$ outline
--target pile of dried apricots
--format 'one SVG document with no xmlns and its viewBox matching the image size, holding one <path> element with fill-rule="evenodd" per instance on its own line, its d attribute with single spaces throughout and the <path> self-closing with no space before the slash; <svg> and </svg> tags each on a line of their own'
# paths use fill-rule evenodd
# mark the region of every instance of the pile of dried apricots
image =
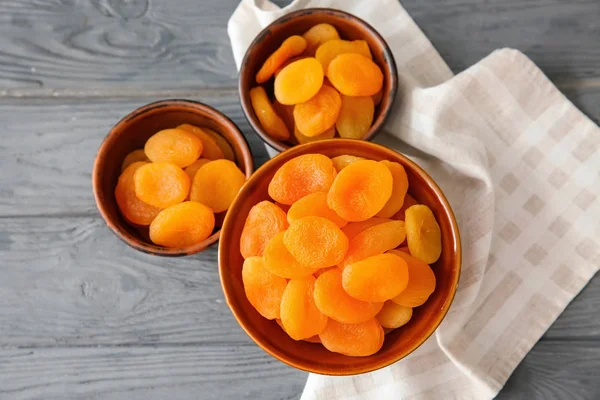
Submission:
<svg viewBox="0 0 600 400">
<path fill-rule="evenodd" d="M 248 215 L 240 239 L 240 251 L 245 260 L 242 269 L 242 278 L 247 298 L 254 308 L 265 318 L 276 321 L 291 338 L 323 344 L 327 350 L 351 356 L 366 356 L 376 353 L 383 346 L 384 330 L 392 330 L 405 324 L 412 318 L 413 308 L 423 305 L 435 290 L 436 278 L 429 265 L 437 261 L 442 251 L 440 228 L 431 210 L 408 194 L 409 182 L 402 164 L 388 161 L 375 161 L 349 155 L 331 158 L 320 154 L 305 154 L 289 160 L 277 170 L 268 186 L 268 193 L 274 202 L 265 200 L 253 206 Z"/>
<path fill-rule="evenodd" d="M 233 150 L 226 139 L 210 128 L 201 128 L 187 124 L 182 124 L 176 128 L 161 130 L 148 139 L 143 149 L 136 150 L 128 154 L 123 161 L 121 174 L 115 189 L 116 201 L 122 215 L 131 224 L 140 227 L 149 226 L 149 236 L 153 243 L 170 248 L 181 248 L 200 243 L 211 235 L 215 226 L 215 213 L 223 212 L 227 210 L 245 181 L 245 174 L 234 164 L 235 156 Z"/>
<path fill-rule="evenodd" d="M 253 109 L 263 128 L 272 138 L 282 141 L 293 141 L 291 132 L 299 144 L 334 138 L 336 133 L 343 138 L 362 139 L 371 127 L 374 118 L 375 106 L 380 103 L 384 76 L 378 65 L 372 61 L 372 56 L 368 43 L 363 40 L 346 41 L 341 39 L 335 27 L 329 24 L 322 23 L 314 26 L 302 35 L 289 36 L 281 45 L 264 63 L 256 75 L 256 81 L 259 85 L 267 82 L 274 77 L 274 100 L 273 104 L 263 86 L 257 86 L 251 89 L 250 96 Z"/>
</svg>

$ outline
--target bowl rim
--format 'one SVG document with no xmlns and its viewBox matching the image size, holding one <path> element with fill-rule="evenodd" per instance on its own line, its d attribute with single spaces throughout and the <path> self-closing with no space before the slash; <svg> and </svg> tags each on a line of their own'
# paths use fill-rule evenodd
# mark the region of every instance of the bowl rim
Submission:
<svg viewBox="0 0 600 400">
<path fill-rule="evenodd" d="M 237 125 L 227 116 L 213 107 L 198 101 L 182 99 L 164 99 L 147 104 L 135 109 L 123 117 L 111 128 L 99 147 L 94 162 L 92 173 L 92 188 L 97 209 L 108 228 L 123 242 L 135 249 L 144 253 L 161 256 L 178 257 L 192 255 L 200 252 L 212 245 L 219 240 L 222 227 L 200 243 L 182 248 L 168 248 L 144 242 L 118 227 L 109 215 L 105 202 L 101 198 L 111 194 L 103 192 L 101 179 L 103 175 L 103 167 L 106 163 L 108 150 L 112 147 L 117 139 L 124 131 L 126 124 L 135 119 L 141 117 L 146 113 L 163 108 L 169 108 L 175 106 L 181 106 L 199 113 L 207 118 L 212 119 L 218 124 L 224 127 L 240 140 L 242 157 L 240 161 L 244 164 L 246 180 L 250 178 L 254 171 L 254 158 L 247 140 Z"/>
<path fill-rule="evenodd" d="M 238 92 L 241 105 L 245 118 L 261 140 L 275 150 L 282 152 L 299 145 L 289 146 L 280 141 L 274 139 L 267 135 L 256 117 L 252 118 L 251 115 L 252 106 L 249 97 L 242 89 L 242 83 L 245 82 L 242 72 L 248 63 L 251 51 L 254 47 L 264 40 L 273 26 L 287 22 L 299 16 L 310 15 L 317 13 L 329 14 L 347 19 L 362 25 L 368 30 L 381 42 L 383 49 L 383 55 L 389 66 L 390 72 L 390 91 L 389 96 L 390 100 L 386 108 L 380 110 L 382 118 L 371 126 L 368 134 L 362 140 L 369 141 L 379 134 L 388 119 L 397 96 L 399 82 L 397 66 L 392 51 L 387 42 L 375 28 L 364 20 L 352 14 L 338 9 L 313 7 L 315 8 L 307 8 L 291 12 L 276 19 L 260 31 L 253 40 L 248 47 L 241 62 L 238 77 Z"/>
<path fill-rule="evenodd" d="M 342 370 L 333 370 L 323 366 L 312 366 L 302 363 L 298 363 L 294 360 L 279 352 L 276 348 L 261 340 L 259 336 L 255 334 L 250 323 L 242 323 L 240 312 L 231 303 L 234 294 L 228 290 L 224 280 L 226 255 L 222 250 L 223 243 L 227 242 L 233 225 L 239 222 L 239 216 L 234 216 L 236 210 L 242 204 L 247 193 L 252 190 L 260 176 L 260 171 L 270 169 L 279 162 L 280 158 L 297 156 L 310 153 L 311 147 L 324 143 L 344 144 L 344 142 L 357 142 L 357 140 L 336 138 L 299 145 L 277 155 L 263 164 L 243 186 L 230 208 L 233 212 L 226 214 L 222 229 L 226 240 L 219 243 L 218 257 L 219 277 L 226 302 L 238 323 L 250 338 L 267 353 L 288 365 L 301 370 L 322 375 L 341 376 L 355 375 L 375 371 L 395 363 L 412 353 L 426 341 L 437 329 L 447 314 L 454 300 L 459 283 L 462 267 L 462 248 L 460 235 L 457 222 L 453 211 L 445 195 L 434 179 L 417 164 L 401 153 L 384 146 L 369 141 L 361 141 L 364 146 L 373 148 L 388 154 L 392 157 L 400 157 L 419 175 L 427 181 L 439 197 L 444 212 L 448 217 L 456 245 L 454 266 L 457 271 L 454 279 L 451 283 L 451 291 L 430 328 L 405 354 L 392 357 L 378 364 L 374 362 L 373 366 L 346 368 Z"/>
</svg>

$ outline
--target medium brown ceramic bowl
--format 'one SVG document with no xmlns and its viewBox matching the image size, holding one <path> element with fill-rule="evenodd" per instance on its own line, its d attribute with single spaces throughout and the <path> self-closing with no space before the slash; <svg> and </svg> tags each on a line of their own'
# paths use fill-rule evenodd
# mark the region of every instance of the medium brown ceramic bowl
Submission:
<svg viewBox="0 0 600 400">
<path fill-rule="evenodd" d="M 373 60 L 382 70 L 384 77 L 381 102 L 376 108 L 372 126 L 365 136 L 364 140 L 370 140 L 380 130 L 389 114 L 398 89 L 398 78 L 396 65 L 392 53 L 384 39 L 377 32 L 373 27 L 357 17 L 339 10 L 323 8 L 311 8 L 290 13 L 276 20 L 259 33 L 249 47 L 242 62 L 239 75 L 239 93 L 243 110 L 250 124 L 264 142 L 273 148 L 281 152 L 293 146 L 293 142 L 284 142 L 271 138 L 262 127 L 252 107 L 249 94 L 250 89 L 257 85 L 255 78 L 256 74 L 264 62 L 281 44 L 288 37 L 294 35 L 301 35 L 314 25 L 321 23 L 327 23 L 333 25 L 338 31 L 342 39 L 349 40 L 366 40 L 373 54 Z M 272 94 L 272 88 L 267 83 L 266 91 Z"/>
<path fill-rule="evenodd" d="M 244 186 L 229 210 L 224 222 L 219 248 L 219 269 L 221 282 L 227 302 L 239 324 L 254 341 L 268 353 L 287 364 L 306 371 L 329 375 L 351 375 L 369 372 L 389 365 L 405 357 L 422 344 L 436 329 L 448 311 L 457 289 L 461 267 L 461 247 L 457 223 L 446 198 L 432 178 L 413 162 L 397 152 L 371 142 L 341 139 L 332 139 L 297 146 L 277 156 L 260 167 Z M 415 308 L 413 316 L 408 324 L 387 334 L 382 349 L 376 354 L 366 357 L 352 357 L 330 352 L 321 345 L 291 339 L 275 322 L 263 318 L 252 306 L 246 298 L 241 275 L 243 260 L 239 247 L 241 233 L 247 216 L 252 206 L 263 200 L 271 200 L 268 195 L 268 186 L 275 173 L 284 163 L 297 156 L 309 153 L 319 153 L 331 157 L 348 154 L 375 160 L 389 160 L 403 164 L 409 179 L 409 193 L 421 203 L 431 208 L 441 228 L 443 247 L 441 257 L 432 267 L 437 279 L 437 286 L 435 291 L 423 306 Z"/>
<path fill-rule="evenodd" d="M 111 130 L 100 147 L 94 164 L 93 175 L 93 190 L 97 206 L 108 227 L 124 242 L 134 248 L 143 252 L 163 256 L 183 256 L 198 253 L 217 241 L 221 232 L 217 227 L 212 235 L 199 244 L 184 248 L 167 248 L 153 244 L 149 238 L 147 228 L 136 227 L 125 221 L 118 210 L 114 192 L 125 156 L 134 150 L 143 148 L 148 138 L 160 130 L 172 128 L 184 123 L 211 128 L 223 136 L 233 148 L 237 165 L 249 179 L 254 169 L 252 154 L 242 133 L 232 121 L 220 112 L 202 103 L 184 100 L 165 100 L 146 105 L 132 112 L 116 124 Z M 215 219 L 224 218 L 219 213 Z"/>
</svg>

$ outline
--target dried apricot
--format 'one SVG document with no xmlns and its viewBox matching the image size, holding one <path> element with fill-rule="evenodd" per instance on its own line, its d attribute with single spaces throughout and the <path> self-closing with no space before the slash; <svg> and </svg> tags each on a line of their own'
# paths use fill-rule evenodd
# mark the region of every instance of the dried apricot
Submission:
<svg viewBox="0 0 600 400">
<path fill-rule="evenodd" d="M 404 246 L 405 247 L 400 247 L 392 251 L 391 249 L 390 252 L 396 252 L 394 251 L 402 252 L 408 254 L 410 254 L 408 247 Z"/>
<path fill-rule="evenodd" d="M 434 292 L 436 285 L 436 278 L 431 268 L 424 262 L 400 250 L 391 250 L 387 253 L 395 254 L 405 260 L 408 266 L 409 280 L 407 287 L 398 295 L 391 299 L 396 304 L 406 307 L 417 307 L 425 303 L 429 297 Z"/>
<path fill-rule="evenodd" d="M 283 295 L 287 285 L 287 279 L 275 275 L 265 268 L 263 258 L 261 257 L 250 257 L 244 261 L 242 269 L 242 279 L 246 296 L 251 304 L 264 318 L 271 319 L 280 318 L 280 306 Z"/>
<path fill-rule="evenodd" d="M 278 116 L 281 118 L 289 132 L 294 132 L 295 123 L 293 114 L 294 106 L 292 105 L 284 105 L 275 100 L 272 104 L 273 108 Z"/>
<path fill-rule="evenodd" d="M 211 128 L 203 127 L 202 130 L 212 138 L 221 150 L 223 154 L 225 159 L 227 159 L 231 161 L 235 161 L 235 155 L 232 147 L 226 139 L 221 135 L 212 129 Z"/>
<path fill-rule="evenodd" d="M 274 72 L 274 76 L 277 77 L 278 74 L 288 65 L 294 62 L 302 59 L 307 57 L 305 55 L 301 55 L 299 56 L 293 57 L 287 60 Z"/>
<path fill-rule="evenodd" d="M 332 139 L 335 135 L 335 125 L 328 129 L 324 132 L 318 135 L 310 137 L 302 134 L 296 125 L 294 128 L 294 134 L 299 144 L 303 144 L 321 140 Z"/>
<path fill-rule="evenodd" d="M 276 99 L 281 103 L 285 105 L 291 105 L 301 103 L 306 101 L 313 97 L 319 90 L 323 84 L 324 73 L 321 65 L 315 58 L 309 57 L 294 62 L 285 67 L 275 78 L 274 91 Z"/>
<path fill-rule="evenodd" d="M 288 140 L 290 137 L 290 133 L 283 120 L 275 111 L 263 87 L 255 87 L 250 90 L 250 96 L 253 109 L 263 128 L 267 133 L 271 137 L 278 140 Z"/>
<path fill-rule="evenodd" d="M 342 284 L 345 291 L 351 296 L 362 301 L 381 302 L 391 299 L 399 294 L 406 288 L 409 278 L 409 274 L 406 261 L 402 258 L 395 254 L 386 253 L 370 257 L 346 266 L 342 274 Z"/>
<path fill-rule="evenodd" d="M 214 139 L 201 128 L 188 124 L 180 124 L 177 128 L 191 133 L 201 140 L 203 144 L 202 158 L 207 158 L 211 160 L 224 159 L 224 153 Z"/>
<path fill-rule="evenodd" d="M 389 328 L 393 329 L 398 328 L 408 323 L 412 316 L 413 312 L 412 308 L 402 306 L 397 304 L 392 301 L 386 301 L 381 310 L 376 317 L 377 321 L 385 328 Z"/>
<path fill-rule="evenodd" d="M 350 356 L 357 357 L 368 356 L 374 354 L 382 348 L 385 336 L 383 329 L 376 319 L 373 318 L 365 322 L 357 324 L 349 324 L 341 323 L 331 319 L 329 320 L 325 329 L 319 336 L 324 347 L 330 351 Z"/>
<path fill-rule="evenodd" d="M 156 133 L 148 139 L 143 150 L 149 159 L 156 163 L 161 162 L 168 162 L 176 165 L 182 168 L 191 164 L 199 158 L 203 151 L 203 142 L 198 138 L 192 134 L 182 129 L 166 129 Z"/>
<path fill-rule="evenodd" d="M 338 56 L 342 54 L 351 53 L 359 54 L 369 59 L 373 59 L 367 42 L 363 40 L 348 41 L 344 40 L 334 39 L 326 42 L 319 46 L 316 52 L 315 57 L 321 64 L 324 72 L 327 74 L 328 68 L 331 62 Z"/>
<path fill-rule="evenodd" d="M 190 187 L 190 178 L 181 168 L 174 164 L 166 162 L 156 162 L 141 166 L 134 174 L 134 178 L 135 192 L 137 197 L 144 202 L 158 208 L 165 208 L 183 202 L 188 195 Z"/>
<path fill-rule="evenodd" d="M 299 263 L 289 252 L 283 242 L 284 232 L 278 232 L 267 244 L 263 256 L 264 260 L 264 264 L 267 269 L 276 275 L 290 279 L 294 279 L 306 277 L 315 273 L 317 269 L 307 267 Z"/>
<path fill-rule="evenodd" d="M 284 40 L 280 47 L 268 57 L 256 75 L 256 80 L 258 84 L 263 83 L 269 80 L 277 69 L 288 59 L 303 53 L 307 46 L 307 41 L 302 36 L 294 35 Z"/>
<path fill-rule="evenodd" d="M 345 234 L 349 240 L 351 242 L 355 236 L 367 229 L 382 223 L 392 221 L 388 219 L 378 217 L 373 217 L 363 221 L 356 222 L 352 222 L 345 226 L 342 230 Z"/>
<path fill-rule="evenodd" d="M 306 101 L 295 105 L 293 113 L 296 125 L 302 134 L 310 137 L 320 135 L 328 129 L 335 125 L 342 106 L 342 101 L 338 92 L 333 88 L 324 84 L 319 91 L 313 97 Z"/>
<path fill-rule="evenodd" d="M 339 172 L 330 188 L 328 195 L 328 205 L 341 217 L 348 221 L 362 221 L 372 217 L 379 212 L 391 196 L 393 187 L 393 179 L 390 170 L 384 165 L 378 162 L 370 160 L 360 160 L 347 166 Z"/>
<path fill-rule="evenodd" d="M 134 162 L 125 169 L 119 178 L 115 190 L 115 198 L 120 211 L 126 220 L 133 224 L 147 226 L 152 222 L 161 209 L 150 205 L 137 198 L 135 193 L 134 178 L 135 172 L 141 167 L 148 164 L 145 162 Z"/>
<path fill-rule="evenodd" d="M 139 149 L 133 151 L 127 155 L 124 159 L 123 164 L 122 162 L 121 172 L 123 172 L 127 167 L 136 162 L 140 162 L 141 161 L 146 162 L 150 161 L 146 155 L 143 149 Z"/>
<path fill-rule="evenodd" d="M 380 162 L 387 166 L 392 174 L 393 180 L 393 188 L 391 197 L 378 214 L 377 216 L 385 218 L 390 218 L 402 208 L 409 184 L 408 178 L 404 168 L 400 163 L 384 160 Z"/>
<path fill-rule="evenodd" d="M 316 279 L 317 278 L 324 273 L 331 270 L 338 270 L 340 269 L 336 266 L 330 266 L 332 267 L 328 267 L 322 268 L 316 271 L 313 275 Z"/>
<path fill-rule="evenodd" d="M 403 204 L 399 211 L 395 214 L 392 218 L 399 220 L 405 220 L 405 210 L 412 206 L 419 204 L 417 200 L 414 197 L 407 193 L 405 196 Z"/>
<path fill-rule="evenodd" d="M 378 65 L 368 58 L 358 54 L 349 53 L 339 55 L 331 61 L 327 70 L 327 76 L 335 88 L 342 94 L 348 96 L 370 96 L 382 89 L 383 83 L 383 74 Z"/>
<path fill-rule="evenodd" d="M 303 35 L 303 36 L 307 42 L 307 47 L 305 53 L 309 55 L 314 55 L 318 47 L 322 44 L 331 40 L 339 39 L 340 37 L 335 27 L 329 24 L 325 23 L 321 23 L 312 27 L 307 31 Z"/>
<path fill-rule="evenodd" d="M 348 323 L 359 323 L 364 322 L 372 318 L 379 313 L 384 304 L 380 302 L 365 302 L 354 298 L 348 295 L 343 288 L 342 283 L 342 273 L 338 268 L 334 268 L 319 275 L 316 282 L 314 292 L 314 297 L 316 305 L 322 313 L 339 322 Z"/>
<path fill-rule="evenodd" d="M 316 307 L 313 294 L 316 280 L 312 275 L 301 279 L 291 279 L 288 283 L 281 300 L 280 307 L 280 317 L 285 330 L 292 339 L 297 340 L 306 339 L 319 334 L 324 330 L 328 322 L 328 318 Z"/>
<path fill-rule="evenodd" d="M 426 205 L 414 205 L 407 209 L 405 213 L 406 219 L 405 221 L 406 225 L 407 241 L 411 255 L 427 264 L 431 264 L 438 260 L 442 252 L 441 233 L 440 228 L 431 210 Z"/>
<path fill-rule="evenodd" d="M 375 255 L 381 254 L 386 251 L 397 247 L 405 240 L 406 236 L 405 226 L 403 221 L 389 220 L 389 221 L 377 224 L 364 230 L 353 237 L 349 244 L 348 250 L 342 264 L 343 268 L 348 265 Z"/>
<path fill-rule="evenodd" d="M 277 171 L 269 184 L 268 191 L 269 195 L 276 201 L 285 204 L 290 205 L 301 198 L 309 194 L 317 192 L 327 192 L 330 188 L 336 176 L 336 172 L 333 166 L 332 160 L 322 154 L 306 154 L 294 158 L 288 161 L 281 167 Z M 384 167 L 388 173 L 390 172 Z"/>
<path fill-rule="evenodd" d="M 189 176 L 192 181 L 196 173 L 202 166 L 211 161 L 212 160 L 210 160 L 206 158 L 202 158 L 195 161 L 195 162 L 188 166 L 184 169 L 185 173 Z"/>
<path fill-rule="evenodd" d="M 348 247 L 348 240 L 338 226 L 334 223 L 325 218 L 314 216 L 309 216 L 292 222 L 285 233 L 283 238 L 285 246 L 293 257 L 305 266 L 313 268 L 323 268 L 339 264 L 343 259 Z"/>
<path fill-rule="evenodd" d="M 152 242 L 166 247 L 179 248 L 190 246 L 200 243 L 210 236 L 214 229 L 215 223 L 215 218 L 212 210 L 202 204 L 194 202 L 189 201 L 174 205 L 162 210 L 152 222 L 149 231 Z"/>
<path fill-rule="evenodd" d="M 338 119 L 335 124 L 340 137 L 351 139 L 363 139 L 371 127 L 373 122 L 374 114 L 374 103 L 370 96 L 347 96 L 341 95 L 341 108 Z"/>
<path fill-rule="evenodd" d="M 317 192 L 308 195 L 295 202 L 290 208 L 287 214 L 288 223 L 291 223 L 296 220 L 309 216 L 317 216 L 325 218 L 335 223 L 338 227 L 343 228 L 348 222 L 340 217 L 331 209 L 327 206 L 327 193 L 323 192 Z"/>
<path fill-rule="evenodd" d="M 192 183 L 190 193 L 190 200 L 199 202 L 209 207 L 216 213 L 227 210 L 235 198 L 246 179 L 245 174 L 231 161 L 223 159 L 212 161 L 201 167 L 196 174 Z"/>
<path fill-rule="evenodd" d="M 316 335 L 309 338 L 304 339 L 304 341 L 311 343 L 321 343 L 320 339 L 318 335 Z"/>
<path fill-rule="evenodd" d="M 338 173 L 345 167 L 357 161 L 362 160 L 365 158 L 351 155 L 340 155 L 342 156 L 333 157 L 332 160 L 333 164 L 335 168 Z"/>
<path fill-rule="evenodd" d="M 241 234 L 240 243 L 240 252 L 245 259 L 254 256 L 263 256 L 264 251 L 269 241 L 278 233 L 287 229 L 288 225 L 285 213 L 276 205 L 268 201 L 262 201 L 252 207 L 248 214 Z"/>
</svg>

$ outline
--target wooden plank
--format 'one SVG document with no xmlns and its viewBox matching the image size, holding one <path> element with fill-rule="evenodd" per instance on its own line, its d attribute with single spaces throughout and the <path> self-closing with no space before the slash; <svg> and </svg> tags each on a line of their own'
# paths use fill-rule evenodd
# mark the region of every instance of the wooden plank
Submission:
<svg viewBox="0 0 600 400">
<path fill-rule="evenodd" d="M 135 99 L 112 99 L 81 101 L 74 99 L 57 101 L 51 100 L 7 100 L 0 102 L 0 121 L 4 122 L 0 133 L 0 169 L 7 172 L 0 175 L 0 215 L 95 214 L 96 209 L 91 188 L 91 173 L 95 156 L 102 141 L 112 126 L 129 112 L 142 105 L 159 99 L 153 98 Z M 243 115 L 236 92 L 204 93 L 190 98 L 210 104 L 230 117 L 244 133 L 253 152 L 256 166 L 261 165 L 268 157 L 263 143 L 251 129 Z"/>
<path fill-rule="evenodd" d="M 15 400 L 35 399 L 56 400 L 82 399 L 113 400 L 121 399 L 136 400 L 190 399 L 217 400 L 227 399 L 270 400 L 297 399 L 304 385 L 307 374 L 282 364 L 256 346 L 234 346 L 134 347 L 35 349 L 0 349 L 0 398 Z"/>
<path fill-rule="evenodd" d="M 237 76 L 226 30 L 227 21 L 239 0 L 218 0 L 208 4 L 190 0 L 180 0 L 176 3 L 167 0 L 105 1 L 84 1 L 62 0 L 41 3 L 35 0 L 7 0 L 0 2 L 0 87 L 3 94 L 13 96 L 38 96 L 93 93 L 103 95 L 142 93 L 146 90 L 191 90 L 203 87 L 235 87 Z M 403 4 L 449 64 L 454 71 L 461 71 L 497 48 L 512 47 L 525 51 L 552 78 L 558 81 L 600 77 L 600 50 L 596 44 L 600 33 L 597 23 L 600 5 L 596 0 L 494 0 L 483 2 L 479 0 L 403 0 Z M 289 1 L 277 1 L 282 6 Z"/>
<path fill-rule="evenodd" d="M 188 343 L 241 345 L 252 343 L 235 321 L 223 298 L 217 270 L 217 249 L 213 248 L 194 256 L 175 259 L 153 257 L 133 250 L 120 241 L 107 229 L 99 218 L 39 218 L 1 218 L 0 224 L 0 346 L 82 346 L 105 345 L 159 345 Z M 548 333 L 547 337 L 574 337 L 600 340 L 600 320 L 591 317 L 600 306 L 600 277 L 596 277 L 565 312 Z"/>
</svg>

